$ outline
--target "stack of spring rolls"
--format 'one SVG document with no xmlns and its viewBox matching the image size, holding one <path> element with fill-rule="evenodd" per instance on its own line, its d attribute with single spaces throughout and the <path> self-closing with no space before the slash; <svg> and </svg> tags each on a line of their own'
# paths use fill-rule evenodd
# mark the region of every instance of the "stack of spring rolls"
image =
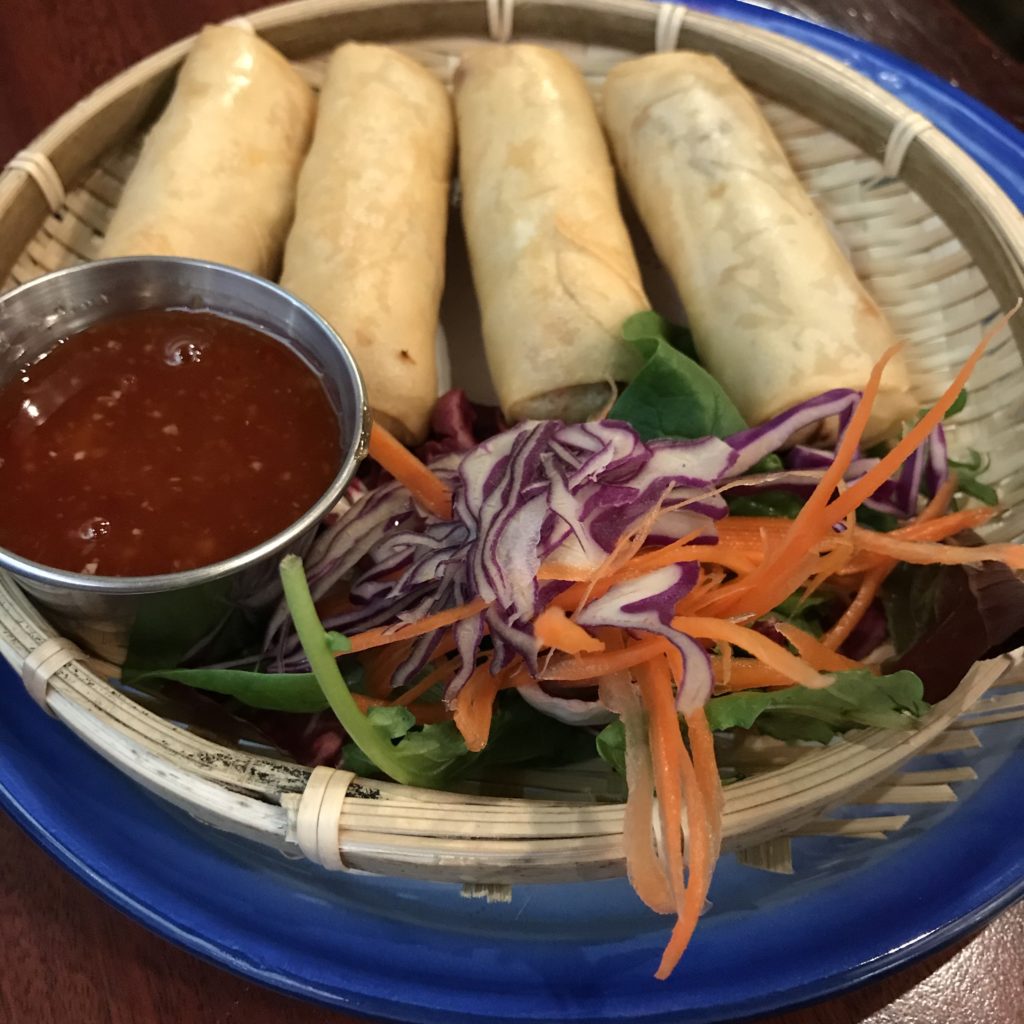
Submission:
<svg viewBox="0 0 1024 1024">
<path fill-rule="evenodd" d="M 392 47 L 346 43 L 330 59 L 319 102 L 292 66 L 269 45 L 240 27 L 204 28 L 183 66 L 170 104 L 149 135 L 103 244 L 102 256 L 153 253 L 205 258 L 273 277 L 323 315 L 346 341 L 361 368 L 374 416 L 408 444 L 425 438 L 438 389 L 436 348 L 455 138 L 458 134 L 462 213 L 491 377 L 506 419 L 582 419 L 602 415 L 638 368 L 638 356 L 620 337 L 625 319 L 650 307 L 618 201 L 615 173 L 599 115 L 580 72 L 558 52 L 531 45 L 482 45 L 467 52 L 455 76 L 454 102 L 433 74 Z M 751 423 L 759 423 L 790 405 L 834 387 L 863 387 L 876 360 L 896 340 L 798 180 L 753 98 L 715 57 L 679 52 L 639 57 L 613 69 L 603 89 L 604 125 L 630 196 L 685 305 L 700 357 Z M 913 412 L 905 367 L 898 357 L 888 364 L 871 428 L 876 437 Z"/>
</svg>

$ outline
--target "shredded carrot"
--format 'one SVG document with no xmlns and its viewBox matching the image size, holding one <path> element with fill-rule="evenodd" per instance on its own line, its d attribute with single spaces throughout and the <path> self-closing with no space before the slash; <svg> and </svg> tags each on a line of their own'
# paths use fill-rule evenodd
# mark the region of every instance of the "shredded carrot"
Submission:
<svg viewBox="0 0 1024 1024">
<path fill-rule="evenodd" d="M 810 687 L 820 688 L 829 684 L 830 678 L 821 675 L 813 668 L 767 637 L 756 631 L 729 621 L 708 617 L 696 617 L 683 616 L 673 619 L 673 626 L 683 632 L 695 637 L 730 643 L 741 648 L 769 667 L 776 669 L 795 682 Z"/>
<path fill-rule="evenodd" d="M 492 721 L 494 700 L 501 686 L 505 673 L 491 674 L 491 659 L 489 658 L 476 668 L 455 699 L 454 706 L 454 721 L 465 742 L 467 750 L 478 751 L 483 749 L 488 740 Z"/>
<path fill-rule="evenodd" d="M 716 591 L 725 579 L 725 571 L 719 567 L 712 567 L 708 569 L 702 569 L 701 575 L 693 589 L 677 605 L 676 610 L 677 614 L 692 614 L 699 610 L 707 600 L 709 595 Z"/>
<path fill-rule="evenodd" d="M 682 784 L 682 761 L 686 754 L 679 725 L 671 683 L 664 660 L 657 657 L 636 667 L 635 676 L 649 720 L 650 741 L 662 835 L 662 854 L 666 863 L 666 873 L 673 896 L 675 910 L 681 919 L 686 911 L 682 824 L 683 805 Z"/>
<path fill-rule="evenodd" d="M 690 539 L 684 538 L 660 549 L 637 556 L 615 574 L 615 580 L 632 578 L 671 565 L 689 561 L 696 561 L 707 564 L 720 565 L 736 573 L 740 574 L 752 571 L 756 564 L 747 553 L 724 544 L 692 544 Z"/>
<path fill-rule="evenodd" d="M 593 582 L 579 581 L 574 583 L 552 599 L 549 606 L 558 607 L 565 611 L 575 611 L 585 598 L 595 599 L 605 595 L 612 585 L 613 581 L 609 578 Z"/>
<path fill-rule="evenodd" d="M 371 428 L 368 453 L 377 463 L 407 488 L 413 497 L 422 508 L 441 519 L 452 519 L 452 495 L 450 490 L 425 464 L 414 455 L 384 427 L 375 422 Z"/>
<path fill-rule="evenodd" d="M 626 733 L 626 769 L 628 792 L 623 821 L 623 844 L 629 881 L 641 900 L 656 913 L 671 913 L 674 908 L 672 890 L 662 862 L 658 855 L 654 832 L 653 766 L 646 717 L 638 694 L 629 677 L 623 674 L 603 678 L 600 685 L 600 697 L 605 706 L 618 715 Z"/>
<path fill-rule="evenodd" d="M 861 663 L 839 654 L 834 648 L 791 623 L 777 623 L 776 627 L 795 648 L 800 658 L 820 672 L 838 672 L 863 668 Z"/>
<path fill-rule="evenodd" d="M 386 698 L 392 690 L 392 682 L 395 672 L 409 653 L 412 645 L 411 641 L 405 641 L 365 655 L 360 660 L 365 672 L 364 685 L 371 695 L 378 698 Z"/>
<path fill-rule="evenodd" d="M 713 735 L 704 708 L 698 708 L 688 713 L 685 717 L 694 767 L 708 813 L 712 854 L 712 858 L 717 858 L 720 851 L 722 816 L 724 797 L 719 775 Z"/>
<path fill-rule="evenodd" d="M 592 566 L 575 566 L 570 564 L 553 561 L 542 563 L 537 573 L 537 580 L 542 582 L 555 580 L 560 581 L 585 583 L 590 581 L 595 571 Z"/>
<path fill-rule="evenodd" d="M 1024 545 L 1012 544 L 989 544 L 970 547 L 931 542 L 902 540 L 889 534 L 866 530 L 858 537 L 858 542 L 865 550 L 912 564 L 973 564 L 986 561 L 998 561 L 1014 569 L 1024 569 Z"/>
<path fill-rule="evenodd" d="M 415 622 L 394 626 L 379 627 L 349 637 L 352 652 L 358 652 L 416 637 L 453 624 L 478 614 L 488 607 L 489 602 L 483 598 L 477 598 L 466 604 L 427 616 Z"/>
<path fill-rule="evenodd" d="M 843 644 L 863 618 L 878 592 L 884 580 L 892 570 L 894 563 L 887 559 L 884 564 L 866 573 L 855 596 L 837 622 L 828 630 L 823 639 L 824 646 L 835 651 Z"/>
<path fill-rule="evenodd" d="M 717 688 L 726 692 L 736 692 L 750 689 L 767 688 L 787 688 L 795 685 L 790 677 L 751 658 L 734 658 L 729 669 L 728 683 L 725 682 L 725 671 L 721 656 L 713 656 L 711 660 Z"/>
<path fill-rule="evenodd" d="M 844 476 L 855 455 L 880 387 L 882 374 L 887 364 L 900 348 L 894 345 L 879 359 L 872 372 L 839 444 L 834 458 L 797 516 L 791 523 L 777 548 L 749 575 L 723 586 L 705 608 L 706 613 L 723 617 L 743 613 L 755 616 L 765 614 L 787 597 L 814 571 L 807 564 L 807 554 L 828 529 L 847 514 L 847 508 L 837 515 L 829 516 L 829 500 Z M 840 496 L 844 498 L 853 491 L 852 485 Z"/>
<path fill-rule="evenodd" d="M 958 480 L 955 472 L 949 472 L 946 478 L 937 489 L 935 494 L 925 507 L 916 518 L 915 523 L 926 522 L 939 517 L 946 513 L 955 493 L 958 488 Z"/>
<path fill-rule="evenodd" d="M 732 669 L 734 661 L 734 654 L 732 645 L 723 641 L 718 645 L 720 650 L 721 679 L 721 683 L 724 687 L 728 688 L 731 678 Z"/>
<path fill-rule="evenodd" d="M 687 715 L 686 720 L 693 754 L 691 758 L 684 745 L 681 762 L 683 789 L 687 818 L 689 847 L 688 872 L 684 911 L 677 921 L 665 949 L 655 977 L 664 981 L 676 967 L 692 937 L 704 908 L 720 846 L 722 797 L 711 735 L 704 710 L 700 708 Z"/>
<path fill-rule="evenodd" d="M 623 649 L 579 656 L 554 662 L 538 675 L 538 679 L 555 681 L 593 680 L 609 674 L 634 668 L 660 654 L 666 653 L 670 645 L 667 641 L 659 637 L 636 641 Z"/>
<path fill-rule="evenodd" d="M 934 404 L 872 469 L 851 485 L 829 505 L 830 524 L 838 521 L 860 505 L 878 489 L 925 440 L 934 428 L 941 423 L 945 415 L 957 399 L 991 341 L 1006 325 L 1011 317 L 1021 306 L 1021 299 L 1010 313 L 1001 317 L 989 327 L 950 385 Z"/>
<path fill-rule="evenodd" d="M 662 811 L 663 836 L 669 863 L 669 879 L 675 889 L 678 917 L 655 976 L 659 979 L 667 978 L 677 964 L 696 929 L 710 884 L 714 858 L 714 841 L 703 790 L 711 785 L 711 779 L 701 784 L 681 735 L 667 662 L 658 658 L 638 668 L 637 678 L 651 722 L 652 747 L 655 751 L 659 805 Z M 683 874 L 681 833 L 684 811 L 688 828 L 688 881 Z"/>
<path fill-rule="evenodd" d="M 945 514 L 957 486 L 955 475 L 951 474 L 940 486 L 933 497 L 913 523 L 891 533 L 903 539 L 925 539 L 938 540 L 988 519 L 966 518 L 961 513 Z M 872 556 L 875 564 L 864 573 L 857 592 L 838 621 L 832 626 L 823 639 L 824 647 L 836 650 L 846 641 L 860 622 L 875 599 L 883 583 L 898 562 L 892 558 L 881 556 Z M 967 510 L 972 513 L 983 512 L 988 513 L 995 510 Z M 858 527 L 857 536 L 862 532 Z"/>
<path fill-rule="evenodd" d="M 590 634 L 583 628 L 568 618 L 563 610 L 555 605 L 545 609 L 534 621 L 534 629 L 535 635 L 542 648 L 549 648 L 573 655 L 605 651 L 605 646 L 603 642 Z"/>
<path fill-rule="evenodd" d="M 749 572 L 757 565 L 748 552 L 727 544 L 693 544 L 696 533 L 691 533 L 659 548 L 637 554 L 605 578 L 611 583 L 631 579 L 667 566 L 692 561 L 720 565 L 737 573 Z M 542 566 L 538 574 L 538 580 L 559 580 L 580 583 L 594 582 L 594 570 L 561 563 L 549 562 Z M 602 596 L 597 592 L 592 596 Z"/>
<path fill-rule="evenodd" d="M 999 509 L 986 507 L 966 509 L 961 511 L 926 519 L 924 513 L 913 522 L 906 526 L 889 531 L 889 535 L 902 540 L 930 541 L 941 540 L 965 530 L 973 529 L 986 523 L 998 513 Z M 875 534 L 879 531 L 866 531 Z"/>
<path fill-rule="evenodd" d="M 444 659 L 439 662 L 421 681 L 393 700 L 392 704 L 398 706 L 409 705 L 438 684 L 445 683 L 451 679 L 457 670 L 459 661 L 451 659 Z"/>
<path fill-rule="evenodd" d="M 815 567 L 814 571 L 805 583 L 803 590 L 804 599 L 808 598 L 814 594 L 827 580 L 843 571 L 851 562 L 854 556 L 854 544 L 848 533 L 840 536 L 831 548 L 819 561 Z"/>
<path fill-rule="evenodd" d="M 755 550 L 760 550 L 767 540 L 781 541 L 792 525 L 792 521 L 779 517 L 730 515 L 716 524 L 716 531 L 719 537 L 720 543 L 739 548 L 751 544 L 755 546 Z"/>
</svg>

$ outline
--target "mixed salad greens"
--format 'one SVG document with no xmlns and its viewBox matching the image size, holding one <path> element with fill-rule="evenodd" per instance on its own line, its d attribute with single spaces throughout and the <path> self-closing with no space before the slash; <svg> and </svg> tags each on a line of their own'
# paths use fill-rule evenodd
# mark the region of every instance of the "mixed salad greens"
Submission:
<svg viewBox="0 0 1024 1024">
<path fill-rule="evenodd" d="M 862 451 L 862 438 L 886 359 L 861 392 L 833 390 L 752 428 L 696 358 L 688 333 L 647 312 L 627 321 L 623 336 L 642 353 L 645 365 L 602 420 L 587 423 L 525 422 L 508 429 L 454 392 L 440 399 L 422 461 L 376 426 L 370 450 L 377 474 L 321 534 L 305 565 L 292 556 L 281 564 L 285 603 L 253 653 L 227 668 L 178 665 L 150 674 L 226 698 L 298 759 L 436 788 L 513 765 L 556 765 L 599 755 L 626 780 L 625 844 L 629 877 L 645 903 L 678 919 L 657 976 L 666 977 L 681 955 L 701 913 L 719 846 L 721 794 L 713 734 L 746 729 L 784 741 L 825 742 L 859 726 L 906 729 L 953 688 L 973 661 L 1019 643 L 1024 611 L 1016 570 L 1024 568 L 1024 547 L 982 544 L 972 531 L 994 515 L 995 493 L 975 478 L 983 460 L 950 461 L 942 421 L 968 401 L 963 385 L 985 347 L 983 341 L 945 395 L 892 441 Z"/>
</svg>

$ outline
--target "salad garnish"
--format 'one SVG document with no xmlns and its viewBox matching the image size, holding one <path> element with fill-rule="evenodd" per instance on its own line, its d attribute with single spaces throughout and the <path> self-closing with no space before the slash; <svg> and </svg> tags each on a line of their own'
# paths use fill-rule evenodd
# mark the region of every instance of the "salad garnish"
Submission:
<svg viewBox="0 0 1024 1024">
<path fill-rule="evenodd" d="M 180 669 L 173 678 L 271 708 L 290 707 L 274 695 L 271 679 L 293 688 L 296 710 L 334 709 L 342 735 L 332 748 L 317 731 L 317 751 L 342 749 L 345 767 L 415 785 L 442 786 L 494 763 L 568 760 L 596 752 L 626 777 L 624 845 L 628 878 L 646 904 L 677 919 L 656 976 L 668 977 L 683 954 L 705 904 L 721 839 L 722 793 L 714 733 L 745 728 L 788 741 L 821 742 L 856 727 L 911 728 L 928 709 L 922 681 L 909 665 L 870 655 L 882 639 L 917 657 L 906 623 L 889 628 L 883 606 L 889 576 L 916 594 L 913 572 L 979 573 L 988 564 L 1019 586 L 1013 571 L 1024 568 L 1024 546 L 981 543 L 971 532 L 997 514 L 994 507 L 957 507 L 959 484 L 947 456 L 942 420 L 960 401 L 967 378 L 1005 319 L 992 326 L 944 394 L 890 445 L 864 452 L 863 438 L 889 352 L 878 362 L 863 392 L 830 391 L 751 429 L 713 393 L 690 415 L 695 437 L 665 436 L 680 409 L 634 424 L 617 418 L 583 423 L 528 421 L 474 443 L 465 400 L 445 401 L 446 433 L 428 465 L 375 424 L 369 454 L 387 477 L 361 494 L 321 535 L 304 568 L 295 557 L 281 563 L 288 612 L 273 623 L 258 671 Z M 664 339 L 646 337 L 662 322 L 648 319 L 632 332 L 647 352 L 705 391 L 719 385 L 685 366 L 691 359 Z M 741 497 L 796 496 L 795 516 L 742 513 Z M 998 617 L 971 654 L 978 658 L 1023 625 L 1019 615 Z M 654 385 L 641 373 L 612 409 L 613 418 Z M 944 591 L 914 599 L 940 616 L 948 604 Z M 1000 587 L 972 584 L 978 595 L 1006 594 Z"/>
</svg>

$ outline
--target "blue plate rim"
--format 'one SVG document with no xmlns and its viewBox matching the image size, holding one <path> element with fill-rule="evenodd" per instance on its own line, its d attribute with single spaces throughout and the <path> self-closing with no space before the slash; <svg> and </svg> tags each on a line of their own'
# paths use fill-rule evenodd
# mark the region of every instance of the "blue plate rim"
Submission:
<svg viewBox="0 0 1024 1024">
<path fill-rule="evenodd" d="M 878 83 L 930 119 L 958 143 L 1001 185 L 1019 207 L 1024 206 L 1024 177 L 1017 169 L 1024 166 L 1024 135 L 981 103 L 903 58 L 832 29 L 735 0 L 708 0 L 692 6 L 783 34 L 834 56 Z M 263 967 L 212 939 L 177 925 L 169 911 L 151 906 L 137 895 L 122 888 L 71 849 L 61 838 L 61 822 L 31 813 L 6 780 L 0 778 L 0 803 L 33 839 L 93 890 L 145 927 L 213 963 L 278 990 L 363 1015 L 420 1022 L 443 1020 L 493 1022 L 499 1019 L 543 1019 L 532 1013 L 510 1018 L 459 1012 L 442 1018 L 427 1006 L 410 1006 L 367 994 L 319 989 L 284 972 Z M 950 919 L 913 936 L 908 941 L 840 973 L 812 978 L 802 985 L 760 994 L 757 1004 L 737 1002 L 728 1008 L 729 1019 L 740 1019 L 810 1003 L 834 995 L 932 953 L 975 928 L 1024 894 L 1024 862 L 1019 862 L 1016 875 L 984 900 L 950 905 Z M 679 1011 L 659 1011 L 632 1018 L 651 1023 L 679 1019 Z M 713 1008 L 699 1020 L 723 1020 Z M 993 787 L 998 777 L 985 785 Z"/>
</svg>

